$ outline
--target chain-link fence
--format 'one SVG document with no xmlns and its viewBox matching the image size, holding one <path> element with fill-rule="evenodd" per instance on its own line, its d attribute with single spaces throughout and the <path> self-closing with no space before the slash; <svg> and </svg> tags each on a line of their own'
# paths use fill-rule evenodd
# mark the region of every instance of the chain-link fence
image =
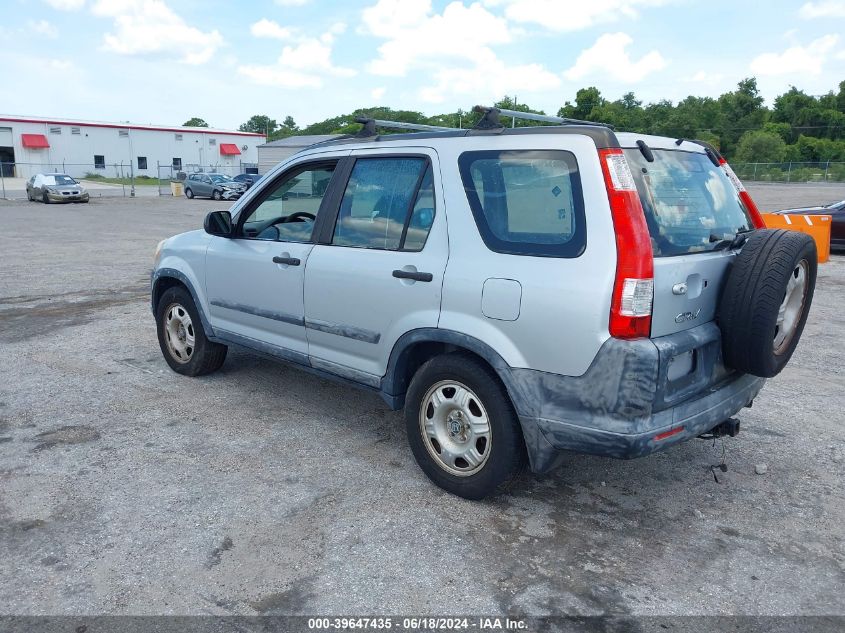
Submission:
<svg viewBox="0 0 845 633">
<path fill-rule="evenodd" d="M 845 182 L 845 162 L 797 162 L 775 163 L 740 163 L 732 162 L 731 166 L 740 179 L 746 181 L 771 182 Z"/>
<path fill-rule="evenodd" d="M 0 196 L 4 199 L 19 199 L 28 197 L 27 184 L 36 174 L 66 174 L 80 182 L 92 197 L 131 197 L 137 195 L 149 195 L 157 193 L 158 178 L 154 170 L 150 172 L 136 170 L 134 165 L 128 162 L 116 163 L 83 163 L 49 162 L 38 163 L 28 162 L 1 162 L 0 167 Z"/>
<path fill-rule="evenodd" d="M 220 174 L 231 178 L 243 173 L 258 174 L 258 163 L 250 163 L 240 162 L 232 165 L 222 164 L 202 165 L 191 163 L 183 163 L 168 165 L 157 165 L 158 179 L 158 189 L 159 195 L 182 195 L 182 187 L 176 185 L 183 185 L 188 176 L 195 173 L 212 174 Z"/>
<path fill-rule="evenodd" d="M 230 165 L 211 165 L 181 164 L 169 165 L 151 164 L 145 169 L 138 169 L 136 165 L 128 162 L 112 163 L 78 163 L 56 162 L 33 163 L 27 162 L 0 162 L 0 199 L 24 199 L 28 197 L 27 184 L 34 175 L 61 173 L 73 177 L 83 185 L 92 197 L 173 195 L 175 189 L 170 183 L 182 183 L 190 173 L 218 173 L 232 177 L 242 173 L 258 173 L 257 164 L 240 162 Z"/>
</svg>

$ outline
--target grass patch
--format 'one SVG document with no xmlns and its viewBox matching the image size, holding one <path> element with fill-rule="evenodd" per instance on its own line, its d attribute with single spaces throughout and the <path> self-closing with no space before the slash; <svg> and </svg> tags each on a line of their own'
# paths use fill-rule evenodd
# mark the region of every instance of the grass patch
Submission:
<svg viewBox="0 0 845 633">
<path fill-rule="evenodd" d="M 81 180 L 91 181 L 101 183 L 121 185 L 126 185 L 128 186 L 132 184 L 131 178 L 127 177 L 120 178 L 106 177 L 99 174 L 87 173 Z M 135 186 L 157 186 L 159 182 L 158 178 L 140 175 L 135 177 Z"/>
</svg>

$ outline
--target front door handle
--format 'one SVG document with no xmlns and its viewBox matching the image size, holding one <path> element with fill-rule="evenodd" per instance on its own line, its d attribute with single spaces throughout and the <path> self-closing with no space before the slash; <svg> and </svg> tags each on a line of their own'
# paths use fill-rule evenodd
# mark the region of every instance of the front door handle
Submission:
<svg viewBox="0 0 845 633">
<path fill-rule="evenodd" d="M 432 273 L 412 271 L 408 271 L 399 269 L 392 272 L 392 276 L 399 279 L 406 279 L 424 282 L 430 282 L 434 279 Z"/>
<path fill-rule="evenodd" d="M 284 264 L 294 266 L 299 266 L 301 262 L 299 258 L 278 256 L 274 256 L 272 259 L 273 262 L 277 264 Z"/>
</svg>

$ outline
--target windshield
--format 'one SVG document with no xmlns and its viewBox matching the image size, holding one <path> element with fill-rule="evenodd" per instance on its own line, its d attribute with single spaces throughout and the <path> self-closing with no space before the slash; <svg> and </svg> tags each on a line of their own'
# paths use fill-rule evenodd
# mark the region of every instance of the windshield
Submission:
<svg viewBox="0 0 845 633">
<path fill-rule="evenodd" d="M 211 178 L 213 182 L 217 183 L 224 182 L 229 182 L 232 180 L 228 177 L 223 175 L 211 175 L 210 178 Z"/>
<path fill-rule="evenodd" d="M 66 175 L 48 175 L 44 177 L 44 181 L 45 185 L 53 185 L 57 186 L 78 184 L 74 179 Z"/>
<path fill-rule="evenodd" d="M 726 239 L 732 239 L 737 233 L 751 230 L 753 226 L 749 215 L 736 190 L 723 170 L 712 163 L 705 154 L 672 150 L 653 150 L 654 162 L 647 162 L 640 149 L 624 149 L 644 210 L 655 256 L 669 256 L 711 251 Z"/>
</svg>

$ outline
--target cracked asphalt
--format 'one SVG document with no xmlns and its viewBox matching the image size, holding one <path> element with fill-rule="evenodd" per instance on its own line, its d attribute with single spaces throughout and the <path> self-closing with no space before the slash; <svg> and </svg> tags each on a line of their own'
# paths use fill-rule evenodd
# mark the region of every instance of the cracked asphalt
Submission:
<svg viewBox="0 0 845 633">
<path fill-rule="evenodd" d="M 510 495 L 478 503 L 452 497 L 431 485 L 412 460 L 400 413 L 388 411 L 378 398 L 233 349 L 220 373 L 194 380 L 171 372 L 161 357 L 148 304 L 148 277 L 156 242 L 174 233 L 200 227 L 206 211 L 221 207 L 205 200 L 155 199 L 97 199 L 87 205 L 59 206 L 0 201 L 0 561 L 0 614 L 504 614 L 542 615 L 845 614 L 845 359 L 845 256 L 821 267 L 814 304 L 803 339 L 791 363 L 742 414 L 742 434 L 722 442 L 695 441 L 634 462 L 574 455 L 563 468 L 545 477 L 525 475 Z M 845 198 L 845 187 L 748 187 L 765 209 Z"/>
</svg>

